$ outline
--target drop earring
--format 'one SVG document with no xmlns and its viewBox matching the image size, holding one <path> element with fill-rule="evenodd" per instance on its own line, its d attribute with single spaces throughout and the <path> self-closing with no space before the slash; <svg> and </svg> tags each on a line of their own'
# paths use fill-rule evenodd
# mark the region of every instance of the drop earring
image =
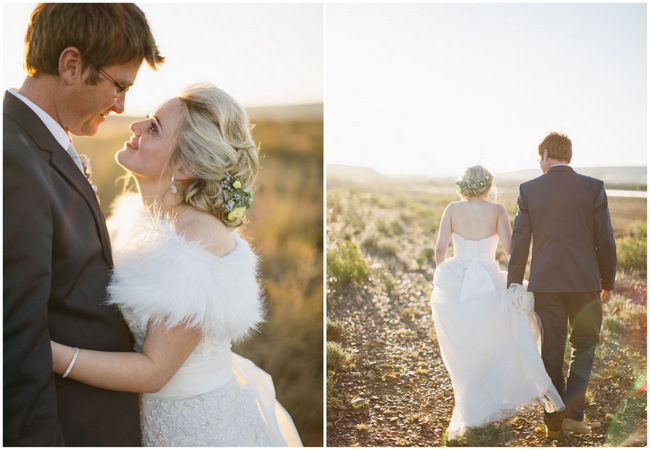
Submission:
<svg viewBox="0 0 650 450">
<path fill-rule="evenodd" d="M 177 191 L 177 187 L 174 183 L 175 181 L 175 177 L 173 174 L 171 178 L 171 183 L 170 190 L 172 194 L 176 194 L 178 190 Z"/>
</svg>

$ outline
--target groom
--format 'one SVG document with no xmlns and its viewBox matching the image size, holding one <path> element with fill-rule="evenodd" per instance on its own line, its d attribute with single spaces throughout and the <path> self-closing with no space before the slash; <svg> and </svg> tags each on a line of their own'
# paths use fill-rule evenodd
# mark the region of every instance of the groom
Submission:
<svg viewBox="0 0 650 450">
<path fill-rule="evenodd" d="M 546 370 L 566 405 L 566 410 L 544 415 L 548 438 L 558 438 L 563 430 L 589 434 L 590 429 L 584 422 L 584 401 L 602 321 L 602 303 L 609 301 L 614 285 L 616 270 L 616 251 L 604 185 L 602 181 L 576 173 L 569 165 L 572 157 L 572 143 L 564 134 L 551 133 L 538 145 L 539 162 L 543 175 L 519 186 L 518 209 L 514 224 L 511 256 L 508 267 L 508 284 L 522 282 L 526 268 L 531 240 L 533 244 L 528 290 L 534 293 L 536 312 L 541 320 L 543 328 L 542 357 Z M 570 324 L 571 363 L 566 386 L 563 374 L 564 351 L 567 335 L 567 324 Z"/>
<path fill-rule="evenodd" d="M 53 375 L 50 339 L 73 346 L 106 351 L 133 352 L 131 335 L 119 312 L 102 305 L 112 264 L 111 250 L 104 218 L 82 162 L 73 147 L 70 135 L 93 136 L 108 114 L 124 112 L 125 92 L 133 83 L 144 59 L 153 68 L 163 61 L 142 11 L 133 4 L 82 4 L 44 3 L 34 9 L 25 39 L 24 66 L 29 74 L 20 89 L 5 92 L 3 104 L 3 242 L 4 246 L 3 325 L 3 444 L 7 446 L 141 446 L 138 394 L 103 390 Z"/>
</svg>

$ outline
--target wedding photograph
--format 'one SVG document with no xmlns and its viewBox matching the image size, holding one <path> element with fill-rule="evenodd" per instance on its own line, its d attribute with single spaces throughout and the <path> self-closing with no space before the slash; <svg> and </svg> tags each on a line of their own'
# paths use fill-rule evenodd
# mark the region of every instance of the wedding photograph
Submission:
<svg viewBox="0 0 650 450">
<path fill-rule="evenodd" d="M 326 431 L 328 447 L 554 447 L 647 446 L 647 4 L 480 3 L 346 4 L 327 4 L 326 97 Z"/>
<path fill-rule="evenodd" d="M 150 3 L 2 3 L 3 65 L 3 442 L 4 446 L 154 446 L 263 447 L 324 445 L 323 172 L 324 33 L 322 4 Z"/>
</svg>

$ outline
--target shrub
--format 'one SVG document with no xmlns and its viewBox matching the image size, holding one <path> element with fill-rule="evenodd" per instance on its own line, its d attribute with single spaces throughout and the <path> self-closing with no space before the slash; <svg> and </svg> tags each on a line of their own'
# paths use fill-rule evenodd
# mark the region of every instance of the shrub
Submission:
<svg viewBox="0 0 650 450">
<path fill-rule="evenodd" d="M 453 440 L 448 440 L 446 432 L 443 436 L 443 442 L 448 446 L 477 447 L 489 447 L 504 446 L 512 437 L 512 426 L 508 423 L 492 423 L 482 427 L 478 427 L 468 428 L 466 432 L 461 436 Z"/>
<path fill-rule="evenodd" d="M 336 278 L 341 282 L 359 281 L 367 277 L 367 269 L 365 260 L 358 250 L 356 245 L 350 241 L 346 241 L 337 245 L 337 251 L 327 250 L 327 270 L 329 275 Z"/>
<path fill-rule="evenodd" d="M 352 355 L 346 350 L 337 342 L 327 341 L 327 369 L 335 372 L 348 368 L 352 360 Z"/>
<path fill-rule="evenodd" d="M 621 317 L 623 321 L 633 326 L 643 327 L 642 328 L 647 326 L 647 309 L 644 305 L 634 304 L 630 303 L 626 309 L 621 312 Z"/>
<path fill-rule="evenodd" d="M 362 238 L 361 243 L 361 247 L 368 249 L 373 249 L 377 247 L 380 237 L 380 235 L 374 230 L 366 232 Z"/>
<path fill-rule="evenodd" d="M 431 247 L 425 247 L 421 250 L 421 254 L 424 258 L 429 259 L 434 259 L 435 257 L 435 248 Z"/>
<path fill-rule="evenodd" d="M 334 338 L 340 338 L 343 334 L 344 328 L 344 324 L 339 321 L 333 321 L 327 317 L 327 324 L 326 322 L 327 330 L 327 339 Z"/>
<path fill-rule="evenodd" d="M 618 318 L 610 316 L 605 316 L 603 319 L 603 328 L 607 330 L 611 333 L 615 333 L 621 328 L 621 324 Z"/>
<path fill-rule="evenodd" d="M 646 271 L 647 267 L 647 250 L 646 241 L 643 239 L 631 236 L 626 236 L 616 241 L 617 249 L 617 262 L 619 267 L 626 269 L 636 269 L 642 271 Z"/>
<path fill-rule="evenodd" d="M 388 236 L 393 235 L 397 236 L 403 234 L 404 230 L 400 222 L 396 220 L 389 221 L 388 219 L 382 218 L 377 219 L 375 224 L 378 231 L 384 235 Z"/>
<path fill-rule="evenodd" d="M 628 304 L 626 298 L 618 294 L 614 294 L 611 300 L 607 303 L 606 308 L 607 312 L 612 315 L 619 315 L 625 309 Z"/>
<path fill-rule="evenodd" d="M 390 274 L 383 272 L 379 272 L 378 276 L 384 287 L 389 295 L 393 293 L 395 285 L 395 281 L 393 279 L 390 275 Z"/>
<path fill-rule="evenodd" d="M 628 227 L 628 232 L 630 236 L 638 239 L 647 240 L 647 222 L 637 222 Z"/>
<path fill-rule="evenodd" d="M 413 318 L 415 316 L 416 312 L 415 308 L 411 307 L 405 307 L 400 310 L 400 314 L 401 318 L 405 320 L 409 320 Z"/>
<path fill-rule="evenodd" d="M 381 238 L 377 243 L 376 248 L 377 252 L 382 256 L 396 256 L 400 248 L 398 243 L 390 239 L 385 238 Z"/>
</svg>

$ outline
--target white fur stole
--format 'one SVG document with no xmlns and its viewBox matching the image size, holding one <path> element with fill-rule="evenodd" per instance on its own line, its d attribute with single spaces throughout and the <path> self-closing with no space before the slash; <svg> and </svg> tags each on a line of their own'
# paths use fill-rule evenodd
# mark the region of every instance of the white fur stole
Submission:
<svg viewBox="0 0 650 450">
<path fill-rule="evenodd" d="M 112 279 L 108 287 L 108 303 L 129 309 L 143 323 L 163 324 L 169 328 L 182 324 L 201 329 L 204 335 L 226 336 L 234 340 L 242 338 L 263 321 L 262 300 L 257 278 L 257 257 L 243 239 L 233 232 L 236 247 L 229 255 L 218 257 L 205 250 L 200 243 L 189 241 L 177 232 L 172 221 L 158 217 L 144 209 L 139 196 L 131 194 L 120 197 L 115 203 L 113 214 L 108 223 L 111 236 L 115 264 Z"/>
</svg>

